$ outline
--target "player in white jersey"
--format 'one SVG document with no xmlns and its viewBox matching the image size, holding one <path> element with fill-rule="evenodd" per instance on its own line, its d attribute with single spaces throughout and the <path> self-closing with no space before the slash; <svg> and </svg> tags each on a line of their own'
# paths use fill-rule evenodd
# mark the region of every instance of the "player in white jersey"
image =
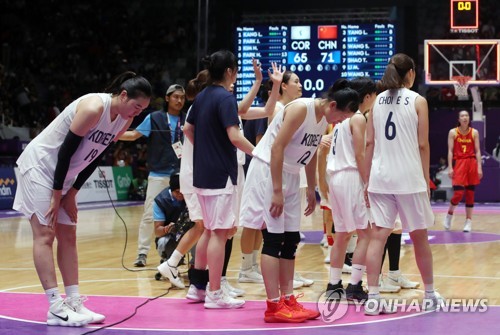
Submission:
<svg viewBox="0 0 500 335">
<path fill-rule="evenodd" d="M 382 93 L 377 96 L 373 110 L 368 119 L 366 156 L 367 167 L 369 172 L 368 196 L 373 220 L 372 231 L 367 253 L 367 265 L 369 298 L 365 306 L 365 314 L 375 315 L 394 311 L 379 303 L 380 298 L 378 282 L 382 256 L 387 238 L 394 228 L 397 214 L 399 213 L 403 228 L 409 232 L 414 245 L 415 256 L 425 287 L 424 309 L 435 309 L 440 298 L 434 290 L 433 283 L 432 254 L 428 241 L 427 228 L 433 225 L 434 219 L 429 200 L 429 157 L 430 153 L 428 137 L 428 106 L 426 100 L 417 93 L 409 90 L 413 85 L 416 76 L 414 60 L 404 54 L 396 54 L 390 60 L 380 84 Z"/>
<path fill-rule="evenodd" d="M 126 72 L 116 78 L 105 93 L 100 93 L 84 95 L 73 102 L 32 141 L 28 145 L 17 161 L 20 173 L 13 209 L 21 212 L 29 219 L 33 233 L 33 250 L 35 267 L 50 305 L 46 320 L 49 325 L 72 326 L 81 326 L 90 323 L 103 322 L 104 316 L 88 310 L 83 304 L 84 298 L 79 295 L 76 237 L 77 212 L 76 197 L 78 191 L 97 166 L 104 150 L 122 134 L 130 125 L 134 118 L 148 106 L 152 92 L 151 85 L 146 79 L 131 72 Z M 62 299 L 59 293 L 53 256 L 53 242 L 56 237 L 58 241 L 57 256 L 59 268 L 63 278 L 67 299 Z"/>
<path fill-rule="evenodd" d="M 299 170 L 305 165 L 308 183 L 306 215 L 310 215 L 314 210 L 316 204 L 315 189 L 316 150 L 329 122 L 337 122 L 343 120 L 354 104 L 357 109 L 357 93 L 350 89 L 334 91 L 331 87 L 324 99 L 298 99 L 288 104 L 283 111 L 278 113 L 270 124 L 266 133 L 253 152 L 254 157 L 250 163 L 242 203 L 246 205 L 241 211 L 240 222 L 243 226 L 263 229 L 264 243 L 262 251 L 262 271 L 268 300 L 265 315 L 265 322 L 301 322 L 319 317 L 319 313 L 306 309 L 295 300 L 292 287 L 296 249 L 300 240 L 299 231 L 300 225 Z"/>
<path fill-rule="evenodd" d="M 341 278 L 347 245 L 355 231 L 358 237 L 356 246 L 353 252 L 350 281 L 346 289 L 347 300 L 355 300 L 362 301 L 366 300 L 367 296 L 363 289 L 361 280 L 366 268 L 366 251 L 369 240 L 369 215 L 364 197 L 364 186 L 367 182 L 368 176 L 364 160 L 365 156 L 365 142 L 366 120 L 362 112 L 372 108 L 376 95 L 376 85 L 369 77 L 354 78 L 351 82 L 344 79 L 337 83 L 343 87 L 350 87 L 359 93 L 359 110 L 355 113 L 349 113 L 349 117 L 334 127 L 332 143 L 327 160 L 328 186 L 328 199 L 332 210 L 336 233 L 336 240 L 331 251 L 330 260 L 330 276 L 327 291 L 341 290 L 343 288 Z"/>
<path fill-rule="evenodd" d="M 195 227 L 201 231 L 191 229 L 181 240 L 173 256 L 178 253 L 181 258 L 198 240 L 203 232 L 203 221 L 199 202 L 193 186 L 193 145 L 188 138 L 183 142 L 180 174 L 181 188 L 188 208 L 190 212 L 190 217 L 195 223 Z M 270 94 L 269 103 L 264 108 L 258 107 L 251 107 L 253 100 L 258 92 L 262 78 L 261 68 L 258 60 L 254 59 L 253 64 L 256 80 L 252 88 L 243 99 L 238 106 L 238 112 L 246 119 L 255 119 L 269 116 L 274 109 L 274 105 L 277 98 L 277 91 Z M 205 270 L 199 271 L 195 269 L 205 269 L 206 265 L 203 261 L 195 257 L 195 264 L 194 268 L 189 270 L 189 277 L 191 281 L 188 293 L 186 297 L 191 300 L 199 301 L 204 299 L 205 288 L 208 277 Z M 189 82 L 186 91 L 187 96 L 189 100 L 193 100 L 200 91 L 206 86 L 209 79 L 209 75 L 208 70 L 202 70 L 197 77 Z M 226 242 L 226 255 L 224 263 L 221 284 L 222 289 L 232 296 L 240 296 L 244 294 L 244 291 L 231 286 L 225 277 L 225 271 L 229 257 L 232 244 L 232 238 Z M 237 150 L 238 170 L 238 197 L 240 202 L 244 179 L 244 175 L 241 169 L 244 162 L 244 154 L 241 150 Z M 280 66 L 273 62 L 271 65 L 273 70 L 268 70 L 268 74 L 271 79 L 280 82 L 283 74 Z M 168 264 L 174 264 L 175 259 L 170 258 Z M 172 271 L 176 277 L 178 272 L 175 267 Z M 172 281 L 171 276 L 166 276 Z"/>
<path fill-rule="evenodd" d="M 258 267 L 256 260 L 262 241 L 262 235 L 260 230 L 253 227 L 248 227 L 243 224 L 247 221 L 244 220 L 239 223 L 243 227 L 240 242 L 241 242 L 242 262 L 238 281 L 244 283 L 263 283 L 263 279 Z M 269 85 L 268 90 L 275 88 L 279 88 L 279 98 L 275 105 L 272 115 L 268 117 L 268 124 L 272 121 L 275 115 L 283 110 L 285 105 L 302 96 L 302 86 L 299 78 L 293 71 L 284 71 L 281 82 L 277 85 Z M 245 212 L 247 203 L 243 203 L 241 209 L 241 213 Z"/>
</svg>

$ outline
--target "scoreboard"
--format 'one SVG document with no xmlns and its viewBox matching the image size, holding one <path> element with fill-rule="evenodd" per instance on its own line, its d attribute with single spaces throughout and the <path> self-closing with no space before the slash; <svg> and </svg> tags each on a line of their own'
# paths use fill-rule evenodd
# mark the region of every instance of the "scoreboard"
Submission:
<svg viewBox="0 0 500 335">
<path fill-rule="evenodd" d="M 315 97 L 320 93 L 327 90 L 334 81 L 341 77 L 349 79 L 363 76 L 367 76 L 378 81 L 382 76 L 390 58 L 395 52 L 395 28 L 393 24 L 387 23 L 373 23 L 371 24 L 309 25 L 285 25 L 251 26 L 236 27 L 236 55 L 239 63 L 238 78 L 235 87 L 237 99 L 241 100 L 250 89 L 253 83 L 254 76 L 252 64 L 252 58 L 258 59 L 262 65 L 264 80 L 267 80 L 267 71 L 272 61 L 285 66 L 286 69 L 295 72 L 299 77 L 303 86 L 303 97 Z"/>
</svg>

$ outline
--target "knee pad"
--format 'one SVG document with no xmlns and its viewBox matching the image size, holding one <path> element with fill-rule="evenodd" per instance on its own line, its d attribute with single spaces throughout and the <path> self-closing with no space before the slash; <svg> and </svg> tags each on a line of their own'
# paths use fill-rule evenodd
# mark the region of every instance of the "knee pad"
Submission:
<svg viewBox="0 0 500 335">
<path fill-rule="evenodd" d="M 453 206 L 457 206 L 459 204 L 463 197 L 465 192 L 465 188 L 462 186 L 453 186 L 454 192 L 453 196 L 450 202 Z"/>
<path fill-rule="evenodd" d="M 472 208 L 473 206 L 474 208 L 474 202 L 475 186 L 473 185 L 469 185 L 471 186 L 467 186 L 465 192 L 465 197 L 466 207 Z"/>
<path fill-rule="evenodd" d="M 266 229 L 262 230 L 263 240 L 263 244 L 262 253 L 275 258 L 280 258 L 281 250 L 285 240 L 285 233 L 271 233 Z"/>
<path fill-rule="evenodd" d="M 284 239 L 284 243 L 281 249 L 281 258 L 290 260 L 294 260 L 298 244 L 300 243 L 300 233 L 298 232 L 285 232 L 284 234 L 285 238 Z"/>
</svg>

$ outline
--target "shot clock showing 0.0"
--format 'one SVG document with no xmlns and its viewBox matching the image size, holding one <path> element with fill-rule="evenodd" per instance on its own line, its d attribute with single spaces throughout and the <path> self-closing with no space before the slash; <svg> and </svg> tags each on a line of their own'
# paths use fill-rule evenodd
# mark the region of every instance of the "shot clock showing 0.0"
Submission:
<svg viewBox="0 0 500 335">
<path fill-rule="evenodd" d="M 466 31 L 459 31 L 462 30 L 477 30 L 479 26 L 479 0 L 462 1 L 456 0 L 450 0 L 450 27 L 453 32 L 468 32 Z"/>
</svg>

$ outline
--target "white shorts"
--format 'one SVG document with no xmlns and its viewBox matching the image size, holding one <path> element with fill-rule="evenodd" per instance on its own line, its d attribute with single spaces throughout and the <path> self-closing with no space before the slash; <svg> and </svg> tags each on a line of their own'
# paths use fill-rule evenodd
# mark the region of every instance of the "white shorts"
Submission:
<svg viewBox="0 0 500 335">
<path fill-rule="evenodd" d="M 13 209 L 22 213 L 30 220 L 35 213 L 41 225 L 48 225 L 47 219 L 45 216 L 50 206 L 53 189 L 44 185 L 39 181 L 43 180 L 40 172 L 33 168 L 28 170 L 23 174 L 18 174 L 17 187 L 13 208 Z M 64 209 L 60 206 L 58 213 L 58 224 L 72 225 L 76 225 L 76 222 L 72 222 Z M 66 190 L 64 190 L 62 195 L 66 194 Z"/>
<path fill-rule="evenodd" d="M 198 198 L 198 195 L 195 193 L 190 193 L 186 194 L 183 194 L 185 202 L 189 212 L 189 216 L 191 221 L 202 221 L 203 219 L 201 208 Z"/>
<path fill-rule="evenodd" d="M 269 232 L 274 233 L 292 232 L 299 231 L 301 216 L 301 202 L 299 190 L 300 179 L 299 174 L 293 174 L 283 171 L 283 183 L 284 205 L 283 214 L 277 218 L 273 218 L 270 214 L 271 201 L 273 193 L 273 187 L 269 165 L 257 158 L 253 158 L 251 162 L 247 173 L 246 182 L 243 191 L 240 213 L 240 225 L 248 228 L 262 230 L 265 226 Z"/>
<path fill-rule="evenodd" d="M 329 200 L 325 199 L 325 197 L 321 197 L 320 202 L 320 208 L 324 210 L 330 210 L 331 212 L 331 206 L 330 208 Z"/>
<path fill-rule="evenodd" d="M 369 197 L 372 217 L 376 226 L 393 229 L 396 227 L 396 221 L 398 213 L 400 217 L 403 230 L 410 232 L 421 229 L 426 229 L 434 225 L 434 218 L 427 192 L 414 193 L 410 194 L 387 194 L 373 193 L 369 192 Z"/>
<path fill-rule="evenodd" d="M 240 213 L 241 203 L 245 181 L 245 177 L 244 170 L 242 165 L 238 165 L 238 169 L 237 186 L 237 193 L 238 195 L 237 200 L 237 204 L 235 222 L 236 220 L 235 225 L 238 226 L 239 224 L 239 219 Z"/>
<path fill-rule="evenodd" d="M 337 172 L 331 175 L 328 181 L 329 187 L 329 200 L 331 208 L 336 232 L 352 232 L 358 229 L 367 229 L 369 222 L 369 215 L 364 198 L 364 190 L 362 181 L 358 171 L 353 169 Z"/>
<path fill-rule="evenodd" d="M 395 225 L 394 230 L 400 230 L 402 229 L 402 225 L 401 220 L 398 214 L 395 221 Z"/>
<path fill-rule="evenodd" d="M 228 194 L 229 193 L 210 195 L 197 194 L 201 209 L 204 225 L 205 228 L 209 230 L 222 229 L 230 229 L 234 226 L 236 217 L 238 200 L 237 188 L 233 185 L 233 192 Z"/>
</svg>

